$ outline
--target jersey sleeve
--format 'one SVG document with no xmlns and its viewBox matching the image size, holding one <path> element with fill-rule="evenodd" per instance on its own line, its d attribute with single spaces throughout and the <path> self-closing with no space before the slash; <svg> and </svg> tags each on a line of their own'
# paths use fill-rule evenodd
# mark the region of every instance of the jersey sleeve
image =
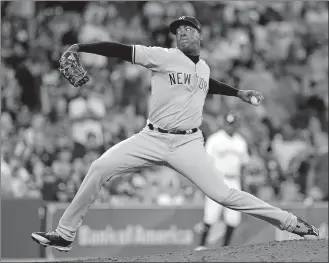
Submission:
<svg viewBox="0 0 329 263">
<path fill-rule="evenodd" d="M 160 71 L 164 69 L 167 60 L 169 55 L 169 50 L 164 48 L 158 47 L 149 47 L 141 45 L 135 45 L 133 46 L 132 55 L 132 62 L 133 64 L 137 64 L 152 70 L 155 71 Z"/>
</svg>

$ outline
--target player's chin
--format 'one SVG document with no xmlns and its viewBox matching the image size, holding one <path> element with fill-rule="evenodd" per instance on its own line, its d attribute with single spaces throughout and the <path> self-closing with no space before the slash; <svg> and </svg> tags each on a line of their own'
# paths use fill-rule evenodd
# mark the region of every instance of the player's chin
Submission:
<svg viewBox="0 0 329 263">
<path fill-rule="evenodd" d="M 186 52 L 190 51 L 190 48 L 188 44 L 186 43 L 180 43 L 182 44 L 178 45 L 178 47 L 182 52 Z"/>
</svg>

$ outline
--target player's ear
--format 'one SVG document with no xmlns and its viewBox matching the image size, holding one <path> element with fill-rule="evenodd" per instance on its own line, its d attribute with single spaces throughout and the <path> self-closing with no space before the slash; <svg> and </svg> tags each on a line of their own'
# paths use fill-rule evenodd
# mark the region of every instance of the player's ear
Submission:
<svg viewBox="0 0 329 263">
<path fill-rule="evenodd" d="M 199 36 L 200 40 L 203 40 L 203 37 L 202 32 L 199 32 Z"/>
</svg>

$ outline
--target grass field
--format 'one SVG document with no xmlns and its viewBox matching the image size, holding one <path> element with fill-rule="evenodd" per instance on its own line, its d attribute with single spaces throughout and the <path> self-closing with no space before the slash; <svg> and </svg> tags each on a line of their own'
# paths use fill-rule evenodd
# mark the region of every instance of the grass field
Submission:
<svg viewBox="0 0 329 263">
<path fill-rule="evenodd" d="M 85 262 L 83 263 L 92 262 L 328 262 L 328 239 L 320 239 L 318 240 L 300 240 L 276 241 L 268 243 L 245 245 L 239 245 L 209 250 L 199 251 L 193 251 L 186 253 L 173 253 L 150 255 L 135 257 L 96 258 L 84 260 L 73 260 L 37 261 L 40 262 L 68 262 L 72 263 Z"/>
</svg>

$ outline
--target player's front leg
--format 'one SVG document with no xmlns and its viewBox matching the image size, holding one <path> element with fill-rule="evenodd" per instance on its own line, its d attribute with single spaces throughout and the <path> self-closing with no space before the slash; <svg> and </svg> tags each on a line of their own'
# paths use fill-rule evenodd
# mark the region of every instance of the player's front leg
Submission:
<svg viewBox="0 0 329 263">
<path fill-rule="evenodd" d="M 165 151 L 163 143 L 155 137 L 149 136 L 144 132 L 142 132 L 116 145 L 107 151 L 97 160 L 92 164 L 76 195 L 68 207 L 63 214 L 55 231 L 51 232 L 38 232 L 32 233 L 32 239 L 43 246 L 50 246 L 62 251 L 67 251 L 71 249 L 71 244 L 74 240 L 78 229 L 82 223 L 83 219 L 91 205 L 97 197 L 103 184 L 114 176 L 121 175 L 149 166 L 154 166 L 157 162 L 161 162 L 163 157 L 162 155 Z"/>
<path fill-rule="evenodd" d="M 307 237 L 311 235 L 315 236 L 319 236 L 319 231 L 313 226 L 305 222 L 301 219 L 292 214 L 277 207 L 271 205 L 246 192 L 230 188 L 225 183 L 222 176 L 219 176 L 218 171 L 214 166 L 212 158 L 206 152 L 204 148 L 202 139 L 194 139 L 175 149 L 170 156 L 169 162 L 172 167 L 192 181 L 209 197 L 216 202 L 228 208 L 241 212 L 243 212 L 268 222 L 282 230 L 286 230 L 302 237 Z"/>
</svg>

